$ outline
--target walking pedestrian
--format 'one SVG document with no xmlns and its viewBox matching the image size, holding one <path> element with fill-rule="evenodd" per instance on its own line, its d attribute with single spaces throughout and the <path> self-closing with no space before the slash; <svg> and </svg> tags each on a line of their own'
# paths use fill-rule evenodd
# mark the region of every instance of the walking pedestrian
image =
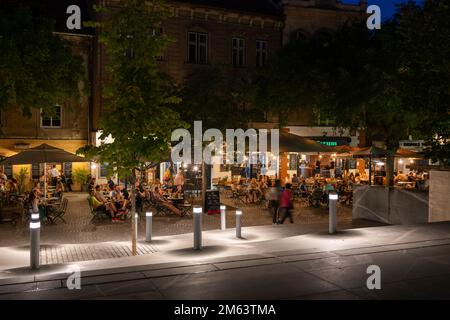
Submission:
<svg viewBox="0 0 450 320">
<path fill-rule="evenodd" d="M 279 199 L 280 193 L 280 180 L 276 180 L 275 183 L 271 182 L 270 183 L 270 188 L 269 186 L 267 197 L 269 202 L 269 206 L 268 207 L 272 214 L 273 225 L 277 224 L 278 218 Z"/>
<path fill-rule="evenodd" d="M 285 220 L 289 217 L 290 223 L 293 223 L 292 210 L 293 209 L 292 198 L 291 184 L 289 183 L 285 185 L 285 190 L 282 191 L 280 195 L 280 216 L 282 216 L 281 220 L 279 220 L 279 224 L 283 224 Z"/>
</svg>

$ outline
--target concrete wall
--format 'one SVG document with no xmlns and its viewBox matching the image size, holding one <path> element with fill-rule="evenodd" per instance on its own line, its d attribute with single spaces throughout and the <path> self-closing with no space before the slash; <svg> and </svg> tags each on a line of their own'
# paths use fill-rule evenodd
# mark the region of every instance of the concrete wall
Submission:
<svg viewBox="0 0 450 320">
<path fill-rule="evenodd" d="M 381 186 L 354 185 L 353 198 L 353 211 L 352 213 L 353 219 L 366 219 L 391 224 L 411 224 L 424 223 L 428 222 L 428 192 L 402 189 L 396 188 L 389 188 Z"/>
<path fill-rule="evenodd" d="M 429 217 L 430 222 L 446 221 L 450 221 L 450 171 L 430 171 L 430 194 Z"/>
</svg>

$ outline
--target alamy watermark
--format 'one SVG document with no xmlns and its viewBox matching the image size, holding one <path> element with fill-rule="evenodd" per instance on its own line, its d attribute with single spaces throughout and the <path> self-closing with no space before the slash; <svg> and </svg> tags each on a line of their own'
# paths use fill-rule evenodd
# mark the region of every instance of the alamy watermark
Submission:
<svg viewBox="0 0 450 320">
<path fill-rule="evenodd" d="M 171 157 L 173 162 L 188 164 L 200 164 L 203 162 L 208 165 L 217 164 L 260 164 L 264 165 L 266 169 L 271 169 L 276 166 L 279 153 L 279 129 L 273 129 L 269 130 L 265 129 L 248 129 L 245 131 L 242 129 L 225 129 L 225 138 L 219 129 L 207 129 L 203 134 L 202 121 L 194 121 L 194 127 L 193 138 L 189 131 L 185 129 L 177 129 L 173 131 L 171 138 L 172 142 L 179 142 L 172 148 Z M 270 143 L 270 151 L 267 145 Z"/>
<path fill-rule="evenodd" d="M 369 290 L 373 290 L 375 289 L 380 290 L 381 288 L 381 268 L 377 265 L 371 265 L 367 267 L 366 273 L 370 275 L 366 281 L 366 285 Z"/>
<path fill-rule="evenodd" d="M 73 289 L 80 290 L 81 288 L 81 271 L 79 266 L 77 265 L 70 265 L 68 269 L 69 277 L 67 278 L 66 285 L 69 290 L 75 290 Z"/>
</svg>

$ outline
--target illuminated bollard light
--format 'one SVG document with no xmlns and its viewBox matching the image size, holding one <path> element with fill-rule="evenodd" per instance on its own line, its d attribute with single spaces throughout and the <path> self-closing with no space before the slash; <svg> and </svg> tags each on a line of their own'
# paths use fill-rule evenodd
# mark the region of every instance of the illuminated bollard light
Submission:
<svg viewBox="0 0 450 320">
<path fill-rule="evenodd" d="M 202 214 L 202 207 L 198 206 L 193 207 L 193 212 L 194 218 L 193 216 L 194 238 L 194 249 L 197 250 L 201 250 L 202 248 L 202 232 L 201 228 Z"/>
<path fill-rule="evenodd" d="M 147 242 L 151 242 L 152 234 L 152 215 L 153 215 L 151 211 L 150 212 L 146 212 L 146 240 Z"/>
<path fill-rule="evenodd" d="M 226 207 L 225 205 L 221 205 L 220 207 L 221 217 L 221 230 L 226 230 Z"/>
<path fill-rule="evenodd" d="M 236 236 L 237 238 L 241 238 L 241 226 L 242 210 L 238 209 L 236 211 Z"/>
<path fill-rule="evenodd" d="M 338 194 L 336 193 L 330 193 L 329 196 L 329 233 L 332 234 L 336 233 L 337 229 L 337 206 Z"/>
<path fill-rule="evenodd" d="M 30 227 L 30 265 L 33 270 L 39 269 L 40 265 L 40 220 L 39 213 L 31 213 Z"/>
</svg>

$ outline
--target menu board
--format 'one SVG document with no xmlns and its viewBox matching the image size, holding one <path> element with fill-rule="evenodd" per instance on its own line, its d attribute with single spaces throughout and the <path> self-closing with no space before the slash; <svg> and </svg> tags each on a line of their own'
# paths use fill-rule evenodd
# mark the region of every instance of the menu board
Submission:
<svg viewBox="0 0 450 320">
<path fill-rule="evenodd" d="M 220 212 L 220 195 L 219 191 L 212 190 L 208 190 L 205 194 L 205 211 L 209 214 L 219 214 Z"/>
<path fill-rule="evenodd" d="M 65 162 L 63 166 L 63 170 L 64 174 L 67 179 L 72 178 L 72 163 L 70 162 Z"/>
<path fill-rule="evenodd" d="M 298 168 L 298 156 L 296 155 L 291 154 L 289 157 L 289 170 L 297 170 Z"/>
</svg>

